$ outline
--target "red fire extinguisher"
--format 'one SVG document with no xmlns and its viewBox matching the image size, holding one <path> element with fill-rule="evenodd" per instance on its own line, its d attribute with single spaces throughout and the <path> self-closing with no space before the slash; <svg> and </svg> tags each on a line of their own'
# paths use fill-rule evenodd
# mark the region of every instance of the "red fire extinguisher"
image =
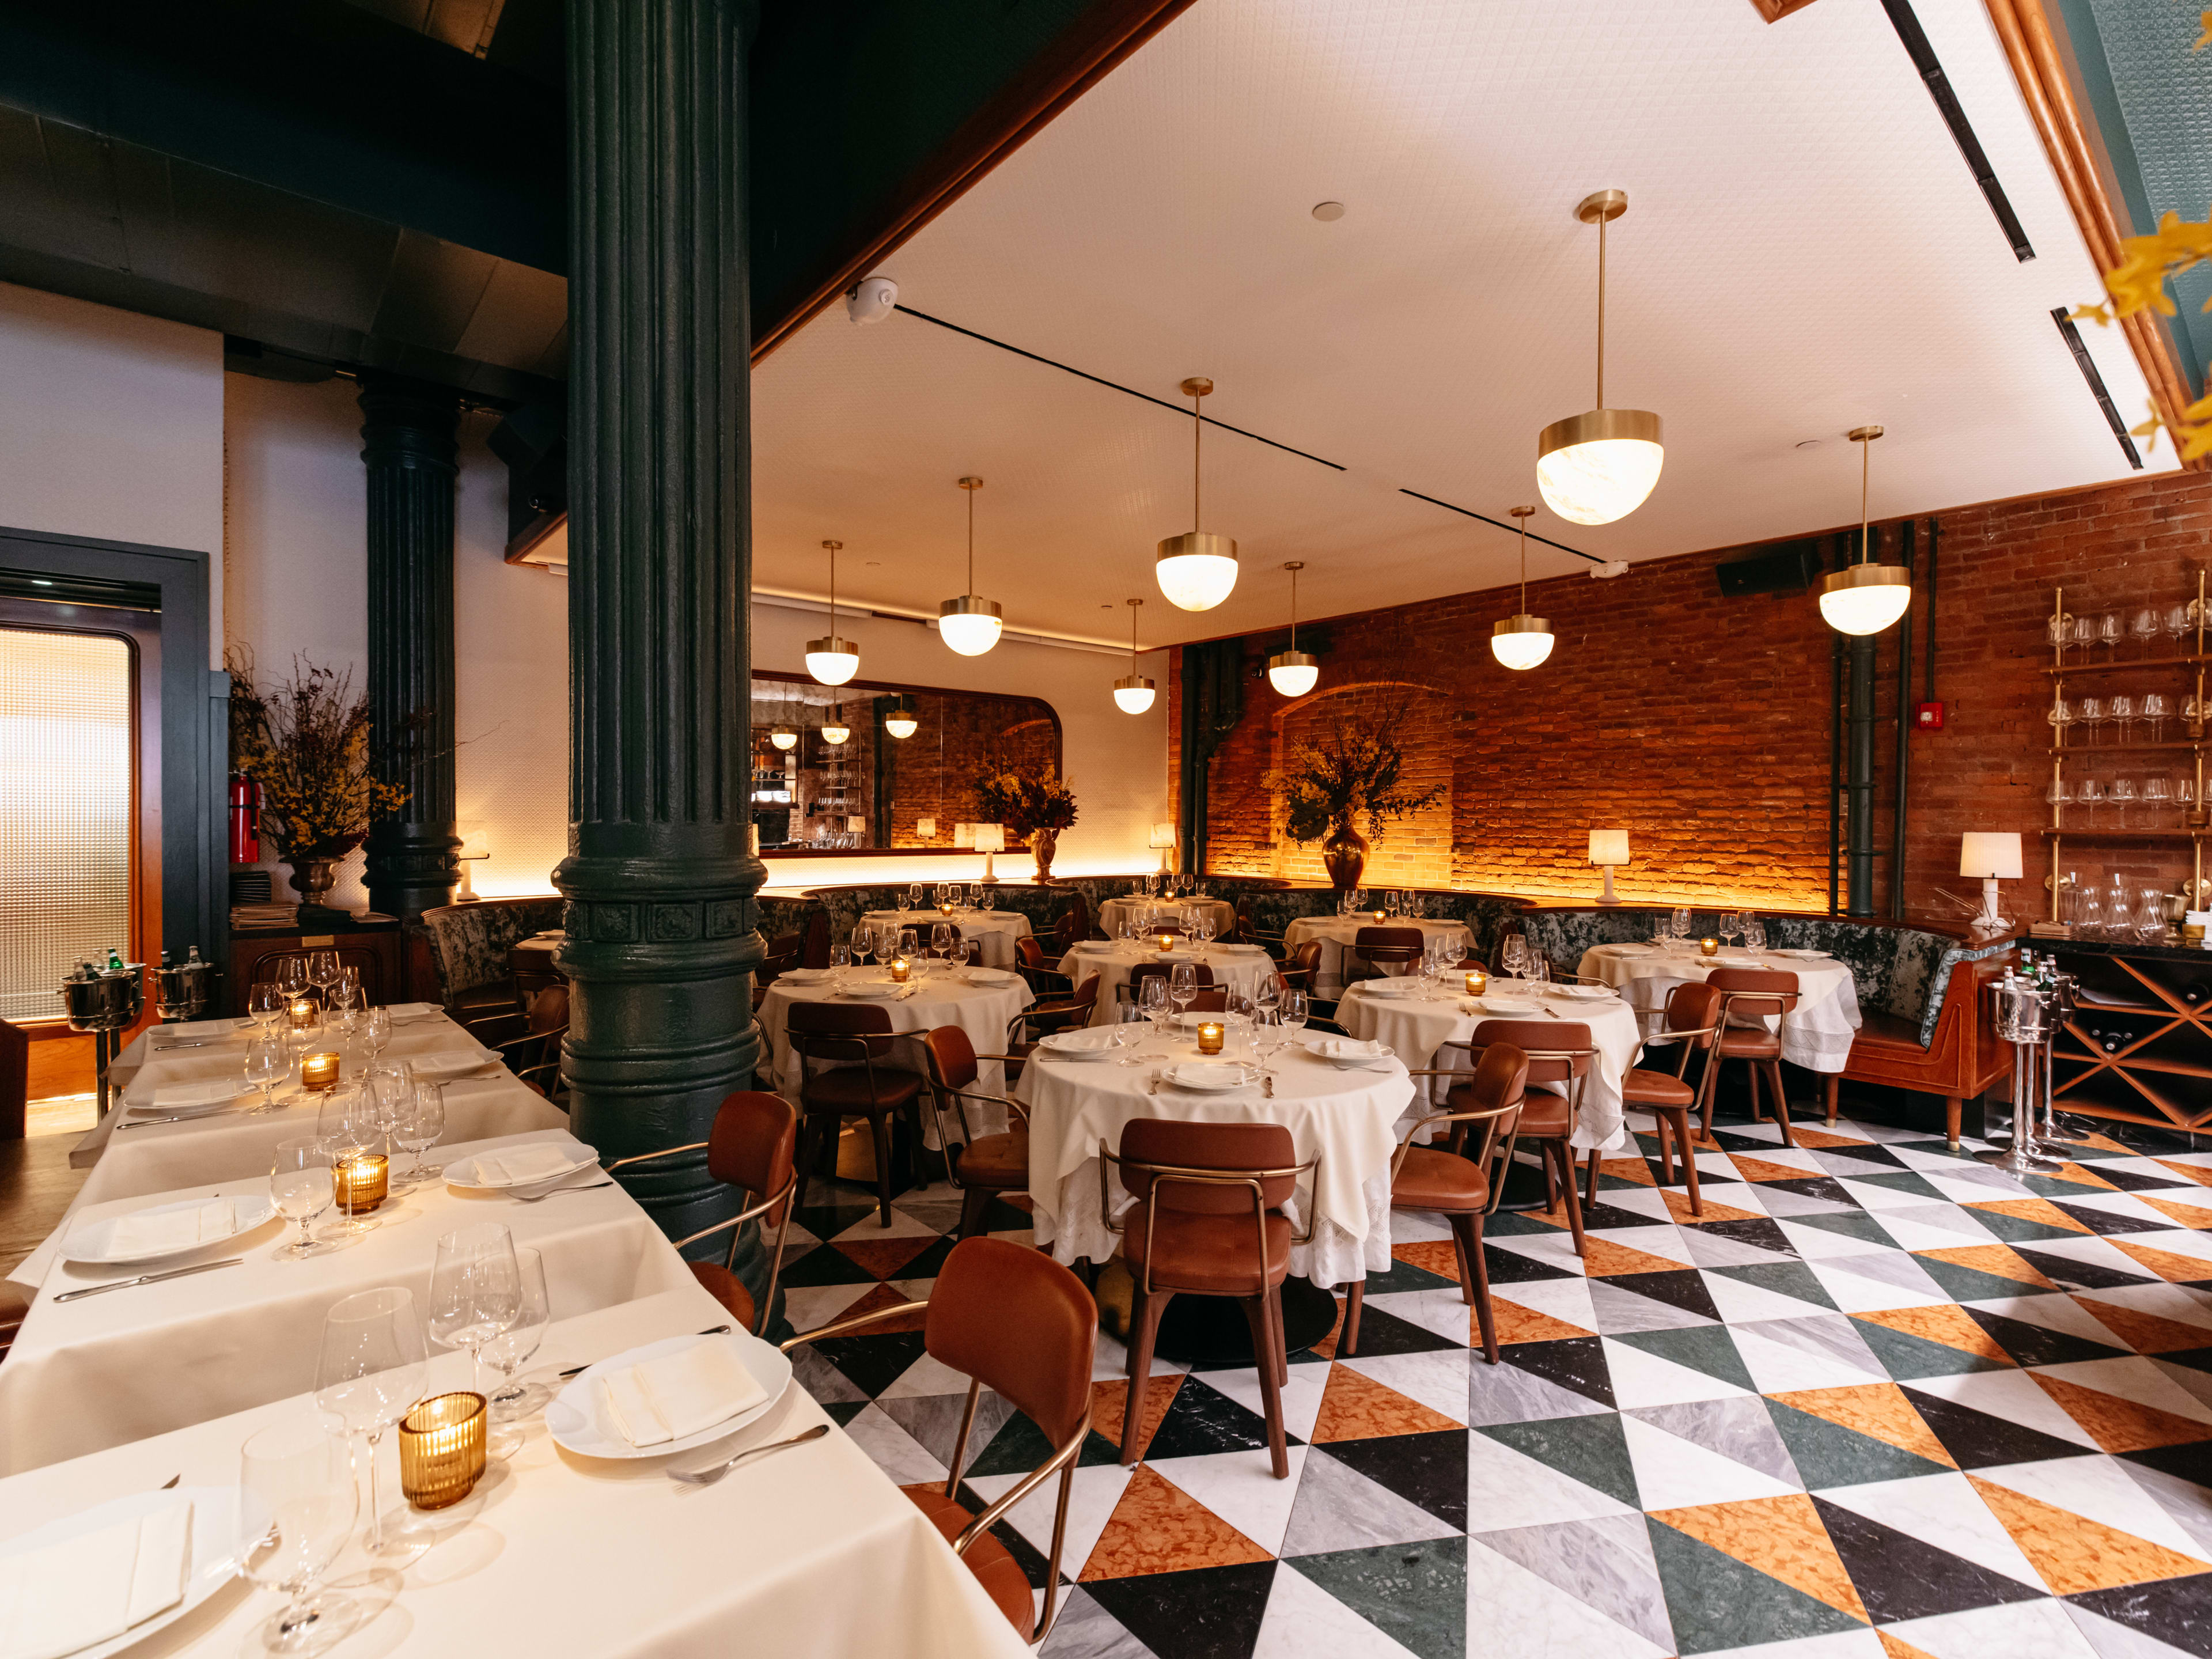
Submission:
<svg viewBox="0 0 2212 1659">
<path fill-rule="evenodd" d="M 258 864 L 260 860 L 258 820 L 263 798 L 261 786 L 246 775 L 234 774 L 229 777 L 229 861 L 234 866 Z"/>
</svg>

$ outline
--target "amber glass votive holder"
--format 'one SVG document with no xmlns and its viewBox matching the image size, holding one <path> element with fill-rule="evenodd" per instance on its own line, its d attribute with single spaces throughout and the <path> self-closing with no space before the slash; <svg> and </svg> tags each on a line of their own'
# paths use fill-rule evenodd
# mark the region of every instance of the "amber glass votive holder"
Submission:
<svg viewBox="0 0 2212 1659">
<path fill-rule="evenodd" d="M 340 1154 L 333 1162 L 332 1172 L 336 1204 L 348 1217 L 371 1213 L 384 1201 L 388 1193 L 388 1161 L 385 1154 L 358 1151 Z"/>
<path fill-rule="evenodd" d="M 1698 945 L 1700 955 L 1708 958 L 1717 957 L 1721 947 L 1718 939 L 1711 936 L 1700 939 Z"/>
<path fill-rule="evenodd" d="M 402 1494 L 417 1510 L 434 1512 L 465 1499 L 483 1474 L 486 1464 L 487 1401 L 482 1394 L 463 1391 L 438 1395 L 419 1402 L 399 1422 L 398 1437 Z"/>
<path fill-rule="evenodd" d="M 312 999 L 300 998 L 290 1003 L 287 1011 L 289 1026 L 295 1030 L 311 1029 L 317 1022 L 319 1006 Z"/>
<path fill-rule="evenodd" d="M 1202 1054 L 1218 1054 L 1223 1051 L 1224 1030 L 1222 1023 L 1212 1021 L 1204 1021 L 1200 1024 L 1197 1033 L 1198 1051 Z"/>
<path fill-rule="evenodd" d="M 1164 933 L 1158 937 L 1157 945 L 1158 950 L 1163 952 L 1170 952 L 1174 949 L 1175 935 Z"/>
<path fill-rule="evenodd" d="M 1465 976 L 1465 987 L 1467 994 L 1479 997 L 1486 994 L 1487 981 L 1486 973 L 1480 969 L 1468 971 Z"/>
<path fill-rule="evenodd" d="M 892 959 L 888 965 L 888 971 L 892 982 L 903 983 L 908 981 L 911 971 L 911 964 L 902 956 Z"/>
<path fill-rule="evenodd" d="M 340 1056 L 334 1053 L 319 1053 L 304 1056 L 301 1062 L 301 1085 L 307 1091 L 319 1091 L 328 1089 L 338 1080 L 340 1071 Z"/>
</svg>

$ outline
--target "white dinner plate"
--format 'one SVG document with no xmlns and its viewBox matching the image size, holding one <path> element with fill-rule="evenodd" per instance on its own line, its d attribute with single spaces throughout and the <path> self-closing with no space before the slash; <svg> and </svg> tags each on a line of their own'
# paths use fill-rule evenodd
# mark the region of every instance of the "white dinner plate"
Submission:
<svg viewBox="0 0 2212 1659">
<path fill-rule="evenodd" d="M 1109 1059 L 1120 1051 L 1111 1043 L 1110 1034 L 1102 1031 L 1081 1030 L 1056 1032 L 1042 1038 L 1038 1044 L 1039 1050 L 1059 1059 L 1085 1061 L 1095 1061 Z"/>
<path fill-rule="evenodd" d="M 897 996 L 908 987 L 888 981 L 868 981 L 848 983 L 840 994 L 847 997 L 872 1000 L 888 1000 Z"/>
<path fill-rule="evenodd" d="M 228 1232 L 177 1248 L 151 1252 L 117 1253 L 113 1242 L 118 1224 L 126 1218 L 123 1214 L 105 1218 L 78 1227 L 64 1242 L 60 1253 L 63 1261 L 89 1266 L 114 1266 L 159 1261 L 188 1255 L 240 1237 L 266 1224 L 276 1214 L 270 1200 L 264 1194 L 234 1194 L 231 1199 L 234 1224 Z M 196 1209 L 210 1200 L 194 1199 L 147 1207 L 127 1213 L 132 1215 L 155 1215 Z"/>
<path fill-rule="evenodd" d="M 1490 996 L 1471 999 L 1486 1013 L 1504 1018 L 1534 1018 L 1541 1016 L 1542 1007 L 1539 1001 L 1510 1000 Z"/>
<path fill-rule="evenodd" d="M 1369 1052 L 1332 1055 L 1322 1051 L 1322 1041 L 1306 1045 L 1309 1051 L 1315 1058 L 1343 1069 L 1380 1069 L 1395 1057 L 1395 1052 L 1389 1045 L 1376 1043 Z M 1340 1041 L 1343 1039 L 1323 1039 L 1322 1042 Z"/>
<path fill-rule="evenodd" d="M 996 986 L 1014 982 L 1019 976 L 1012 971 L 986 967 L 971 967 L 965 970 L 964 977 L 969 983 L 985 986 Z"/>
<path fill-rule="evenodd" d="M 131 1115 L 143 1116 L 199 1116 L 224 1111 L 245 1095 L 259 1093 L 258 1086 L 249 1086 L 236 1079 L 217 1078 L 156 1086 L 127 1109 Z M 165 1093 L 173 1097 L 166 1103 L 159 1097 Z"/>
<path fill-rule="evenodd" d="M 445 1051 L 407 1057 L 405 1062 L 410 1076 L 434 1082 L 449 1081 L 481 1072 L 499 1063 L 501 1057 L 495 1050 L 482 1049 Z"/>
<path fill-rule="evenodd" d="M 213 1040 L 222 1040 L 251 1029 L 256 1023 L 251 1017 L 180 1023 L 156 1027 L 149 1036 L 149 1048 L 157 1052 L 173 1046 L 187 1046 Z"/>
<path fill-rule="evenodd" d="M 1252 1068 L 1236 1063 L 1205 1061 L 1201 1062 L 1184 1062 L 1165 1067 L 1163 1073 L 1164 1079 L 1181 1088 L 1200 1092 L 1218 1092 L 1244 1086 L 1252 1080 Z"/>
<path fill-rule="evenodd" d="M 190 1560 L 181 1601 L 105 1641 L 73 1651 L 66 1659 L 103 1659 L 131 1647 L 191 1613 L 238 1575 L 235 1487 L 193 1486 L 131 1494 L 59 1519 L 0 1543 L 0 1558 L 30 1551 L 148 1512 L 179 1497 L 191 1499 Z"/>
<path fill-rule="evenodd" d="M 443 1170 L 445 1181 L 454 1187 L 483 1191 L 524 1190 L 552 1185 L 599 1163 L 599 1152 L 579 1141 L 569 1139 L 564 1144 L 558 1140 L 544 1143 L 570 1154 L 568 1167 L 522 1182 L 504 1182 L 479 1178 L 475 1158 L 464 1158 L 447 1164 Z"/>
<path fill-rule="evenodd" d="M 1820 951 L 1807 949 L 1774 949 L 1766 954 L 1796 960 L 1812 961 L 1828 959 L 1829 953 Z"/>
<path fill-rule="evenodd" d="M 1608 987 L 1572 984 L 1560 984 L 1553 987 L 1547 994 L 1574 1000 L 1592 1001 L 1613 999 L 1617 994 Z"/>
<path fill-rule="evenodd" d="M 1407 998 L 1425 994 L 1427 988 L 1423 981 L 1411 976 L 1358 981 L 1353 987 L 1364 994 L 1387 1000 Z"/>
<path fill-rule="evenodd" d="M 748 1333 L 739 1330 L 711 1336 L 683 1335 L 632 1348 L 586 1368 L 547 1405 L 544 1414 L 549 1432 L 558 1445 L 578 1455 L 610 1459 L 632 1460 L 673 1455 L 703 1446 L 736 1432 L 771 1409 L 790 1383 L 793 1367 L 787 1354 Z M 599 1379 L 603 1374 L 694 1346 L 702 1342 L 726 1343 L 765 1392 L 765 1400 L 702 1431 L 649 1449 L 634 1447 L 610 1421 Z"/>
</svg>

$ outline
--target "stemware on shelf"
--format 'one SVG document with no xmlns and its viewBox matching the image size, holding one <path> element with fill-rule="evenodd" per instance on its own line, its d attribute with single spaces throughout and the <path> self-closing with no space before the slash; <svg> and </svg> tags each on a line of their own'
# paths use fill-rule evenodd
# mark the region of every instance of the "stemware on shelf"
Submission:
<svg viewBox="0 0 2212 1659">
<path fill-rule="evenodd" d="M 468 1347 L 472 1358 L 475 1391 L 482 1394 L 483 1351 L 486 1344 L 516 1323 L 524 1310 L 519 1264 L 509 1229 L 501 1223 L 478 1221 L 453 1231 L 439 1239 L 433 1268 L 428 1324 L 430 1337 L 445 1347 Z"/>
<path fill-rule="evenodd" d="M 2073 785 L 2062 775 L 2055 778 L 2046 789 L 2045 795 L 2046 801 L 2055 805 L 2061 805 L 2072 803 L 2075 799 Z"/>
<path fill-rule="evenodd" d="M 2174 648 L 2178 653 L 2186 653 L 2185 637 L 2192 632 L 2194 625 L 2190 605 L 2183 603 L 2178 603 L 2166 609 L 2163 619 L 2165 631 L 2174 642 Z"/>
<path fill-rule="evenodd" d="M 2128 625 L 2129 635 L 2141 645 L 2144 659 L 2148 660 L 2152 653 L 2152 648 L 2161 630 L 2161 618 L 2156 609 L 2147 605 L 2132 611 Z"/>
<path fill-rule="evenodd" d="M 2086 696 L 2080 699 L 2078 706 L 2078 720 L 2087 727 L 2087 744 L 2093 746 L 2096 744 L 2098 729 L 2107 717 L 2104 701 L 2097 697 Z"/>
<path fill-rule="evenodd" d="M 2168 780 L 2163 775 L 2149 776 L 2143 781 L 2141 792 L 2148 827 L 2163 827 L 2171 806 L 2172 790 Z"/>
<path fill-rule="evenodd" d="M 369 1472 L 369 1527 L 363 1547 L 373 1557 L 411 1552 L 417 1541 L 385 1530 L 377 1468 L 377 1449 L 385 1431 L 402 1418 L 421 1396 L 428 1358 L 412 1293 L 404 1287 L 381 1287 L 349 1295 L 331 1306 L 324 1322 L 315 1384 L 316 1404 L 337 1419 L 344 1433 L 365 1439 Z"/>
<path fill-rule="evenodd" d="M 2084 649 L 2098 643 L 2099 629 L 2096 618 L 2085 614 L 2075 617 L 2071 632 L 2072 644 Z"/>
<path fill-rule="evenodd" d="M 2135 780 L 2117 776 L 2108 787 L 2107 799 L 2117 811 L 2118 829 L 2126 830 L 2128 811 L 2138 796 Z"/>
<path fill-rule="evenodd" d="M 2110 698 L 2107 704 L 2107 713 L 2118 726 L 2118 743 L 2123 746 L 2130 742 L 2130 728 L 2136 714 L 2135 700 L 2128 695 L 2116 695 Z"/>
<path fill-rule="evenodd" d="M 2085 827 L 2094 827 L 2096 821 L 2096 811 L 2106 799 L 2106 787 L 2102 781 L 2094 776 L 2083 776 L 2075 789 L 2076 800 L 2082 809 Z"/>
<path fill-rule="evenodd" d="M 294 1656 L 320 1653 L 343 1638 L 358 1624 L 362 1608 L 349 1598 L 317 1593 L 321 1578 L 349 1537 L 358 1513 L 359 1498 L 346 1438 L 331 1434 L 319 1415 L 272 1424 L 248 1437 L 241 1448 L 238 1500 L 237 1561 L 245 1577 L 282 1592 L 288 1603 L 258 1629 L 259 1643 L 267 1652 Z"/>
<path fill-rule="evenodd" d="M 2075 715 L 2072 705 L 2062 696 L 2055 696 L 2051 708 L 2046 711 L 2046 721 L 2053 727 L 2054 743 L 2063 743 L 2064 730 L 2075 722 Z"/>
<path fill-rule="evenodd" d="M 2106 612 L 2097 619 L 2097 642 L 2100 645 L 2116 651 L 2123 636 L 2123 625 L 2117 613 Z"/>
<path fill-rule="evenodd" d="M 2151 730 L 2150 740 L 2154 744 L 2162 741 L 2163 726 L 2172 712 L 2171 700 L 2161 693 L 2148 693 L 2142 697 L 2139 710 L 2140 717 L 2149 724 Z"/>
</svg>

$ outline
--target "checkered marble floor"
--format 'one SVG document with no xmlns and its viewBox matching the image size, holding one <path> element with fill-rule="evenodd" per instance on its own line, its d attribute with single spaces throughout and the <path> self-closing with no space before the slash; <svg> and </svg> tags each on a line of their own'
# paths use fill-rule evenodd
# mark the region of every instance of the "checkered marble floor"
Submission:
<svg viewBox="0 0 2212 1659">
<path fill-rule="evenodd" d="M 1291 1478 L 1269 1477 L 1255 1370 L 1158 1368 L 1146 1396 L 1147 1456 L 1132 1470 L 1116 1461 L 1126 1394 L 1121 1347 L 1101 1333 L 1091 1442 L 1079 1468 L 1063 1571 L 1071 1588 L 1045 1654 L 1091 1659 L 1512 1654 L 1518 1659 L 1736 1654 L 1784 1659 L 2155 1659 L 2212 1650 L 2212 1154 L 2086 1145 L 2058 1176 L 2019 1183 L 1919 1133 L 1848 1121 L 1783 1148 L 1771 1126 L 1723 1123 L 1699 1157 L 1705 1218 L 1635 1156 L 1608 1161 L 1580 1260 L 1557 1215 L 1495 1218 L 1486 1244 L 1504 1363 L 1481 1360 L 1443 1224 L 1397 1216 L 1394 1272 L 1370 1278 L 1359 1357 L 1337 1360 L 1334 1334 L 1293 1359 L 1286 1400 Z M 795 1327 L 927 1294 L 960 1208 L 942 1183 L 905 1198 L 886 1231 L 859 1189 L 837 1186 L 802 1215 L 786 1281 Z M 923 1353 L 918 1319 L 896 1333 L 832 1340 L 801 1355 L 800 1378 L 902 1486 L 944 1481 L 966 1383 Z M 987 1395 L 963 1483 L 971 1509 L 1004 1492 L 1047 1454 L 1037 1431 Z M 1041 1586 L 1054 1489 L 1048 1486 L 999 1530 Z M 1001 1237 L 1028 1242 L 1024 1212 L 998 1204 L 988 1224 Z"/>
</svg>

